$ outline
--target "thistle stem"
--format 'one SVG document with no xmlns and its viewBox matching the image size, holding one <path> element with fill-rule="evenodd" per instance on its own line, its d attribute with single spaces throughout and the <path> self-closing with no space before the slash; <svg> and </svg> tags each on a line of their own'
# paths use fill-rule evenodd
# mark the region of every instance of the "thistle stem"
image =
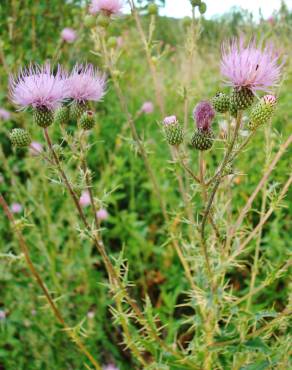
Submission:
<svg viewBox="0 0 292 370">
<path fill-rule="evenodd" d="M 60 162 L 55 152 L 47 129 L 44 129 L 44 135 L 55 162 L 55 164 L 72 198 L 86 229 L 90 234 L 98 250 L 101 255 L 105 265 L 110 281 L 114 284 L 120 289 L 124 292 L 126 300 L 132 309 L 141 325 L 146 326 L 150 336 L 156 341 L 167 351 L 171 353 L 180 359 L 184 357 L 179 353 L 174 350 L 170 347 L 160 338 L 152 327 L 148 325 L 146 320 L 144 316 L 136 302 L 129 295 L 126 289 L 123 285 L 118 276 L 106 252 L 101 238 L 99 238 L 97 234 L 92 231 L 88 222 L 87 221 L 82 209 L 79 204 L 78 198 L 69 182 L 65 173 L 62 169 Z"/>
<path fill-rule="evenodd" d="M 242 114 L 240 111 L 237 116 L 236 126 L 232 140 L 228 148 L 222 163 L 219 170 L 216 180 L 207 205 L 203 217 L 201 227 L 201 238 L 202 250 L 205 258 L 206 264 L 207 269 L 211 285 L 212 287 L 213 283 L 213 273 L 211 269 L 206 242 L 205 237 L 205 229 L 206 223 L 212 207 L 213 202 L 221 181 L 223 172 L 229 160 L 236 141 L 241 124 Z"/>
</svg>

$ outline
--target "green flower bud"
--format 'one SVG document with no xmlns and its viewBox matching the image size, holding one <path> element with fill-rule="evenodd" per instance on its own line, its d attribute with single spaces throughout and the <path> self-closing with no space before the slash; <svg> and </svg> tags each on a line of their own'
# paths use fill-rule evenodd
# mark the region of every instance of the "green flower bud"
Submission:
<svg viewBox="0 0 292 370">
<path fill-rule="evenodd" d="M 82 115 L 79 122 L 81 128 L 85 130 L 89 130 L 93 128 L 95 124 L 95 117 L 93 112 L 91 111 L 87 111 L 82 114 Z"/>
<path fill-rule="evenodd" d="M 113 36 L 111 38 L 110 36 L 107 42 L 109 47 L 112 48 L 116 48 L 117 46 L 117 38 Z"/>
<path fill-rule="evenodd" d="M 205 14 L 207 10 L 207 6 L 206 3 L 202 2 L 201 3 L 199 6 L 199 11 L 201 15 Z"/>
<path fill-rule="evenodd" d="M 55 111 L 54 116 L 54 123 L 60 125 L 64 125 L 68 124 L 69 118 L 69 113 L 70 111 L 68 106 L 61 106 Z"/>
<path fill-rule="evenodd" d="M 166 117 L 163 122 L 166 140 L 170 145 L 177 146 L 181 144 L 183 142 L 184 136 L 183 128 L 182 127 L 177 120 L 175 116 L 169 116 L 171 117 Z"/>
<path fill-rule="evenodd" d="M 187 28 L 191 26 L 192 22 L 191 18 L 189 17 L 184 17 L 182 21 L 182 24 L 184 28 Z"/>
<path fill-rule="evenodd" d="M 96 17 L 95 17 L 92 15 L 86 15 L 84 19 L 84 25 L 89 28 L 94 28 L 92 27 L 96 26 Z"/>
<path fill-rule="evenodd" d="M 97 24 L 99 27 L 106 28 L 109 26 L 110 22 L 110 17 L 108 15 L 101 13 L 100 13 L 97 18 Z"/>
<path fill-rule="evenodd" d="M 215 137 L 213 132 L 211 129 L 207 130 L 197 129 L 194 134 L 191 141 L 192 146 L 196 149 L 201 151 L 205 151 L 211 149 L 213 145 L 214 139 Z"/>
<path fill-rule="evenodd" d="M 73 102 L 70 106 L 70 119 L 76 122 L 88 108 L 88 102 L 83 102 L 73 101 Z"/>
<path fill-rule="evenodd" d="M 248 125 L 251 130 L 254 130 L 260 126 L 265 124 L 270 120 L 274 113 L 277 102 L 277 100 L 275 96 L 271 95 L 267 95 L 263 97 L 260 100 L 253 108 L 250 115 L 250 120 L 249 125 Z"/>
<path fill-rule="evenodd" d="M 252 91 L 248 88 L 244 87 L 240 88 L 235 88 L 232 93 L 231 98 L 231 105 L 237 110 L 244 110 L 252 105 L 254 99 L 254 95 Z"/>
<path fill-rule="evenodd" d="M 52 124 L 54 119 L 54 115 L 53 111 L 45 107 L 38 107 L 33 110 L 33 118 L 35 123 L 39 126 L 43 128 L 47 128 L 48 127 Z"/>
<path fill-rule="evenodd" d="M 190 2 L 193 7 L 198 6 L 200 6 L 202 1 L 200 0 L 190 0 Z"/>
<path fill-rule="evenodd" d="M 228 111 L 230 107 L 230 99 L 228 95 L 224 93 L 220 92 L 218 92 L 212 100 L 212 104 L 215 110 L 220 113 L 224 113 Z"/>
<path fill-rule="evenodd" d="M 152 3 L 151 2 L 148 6 L 148 14 L 150 15 L 154 15 L 154 16 L 158 14 L 158 6 L 156 4 Z"/>
<path fill-rule="evenodd" d="M 20 128 L 16 128 L 12 130 L 9 135 L 12 145 L 17 148 L 21 148 L 29 146 L 31 142 L 31 138 L 30 135 L 27 130 L 25 130 Z"/>
</svg>

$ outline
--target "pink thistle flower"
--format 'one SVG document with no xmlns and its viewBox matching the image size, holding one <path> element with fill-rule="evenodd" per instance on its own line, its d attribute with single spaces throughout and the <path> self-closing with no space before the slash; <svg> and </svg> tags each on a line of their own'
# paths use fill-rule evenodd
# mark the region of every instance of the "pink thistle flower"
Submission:
<svg viewBox="0 0 292 370">
<path fill-rule="evenodd" d="M 11 116 L 11 113 L 3 108 L 0 108 L 0 119 L 2 119 L 4 121 L 9 120 Z"/>
<path fill-rule="evenodd" d="M 163 121 L 163 124 L 166 126 L 178 123 L 177 119 L 175 115 L 170 116 L 166 117 L 165 117 Z"/>
<path fill-rule="evenodd" d="M 41 143 L 37 142 L 33 142 L 30 144 L 29 153 L 29 154 L 33 156 L 37 156 L 42 153 L 43 149 L 43 147 Z"/>
<path fill-rule="evenodd" d="M 86 207 L 90 205 L 91 203 L 90 195 L 88 190 L 84 190 L 86 191 L 83 191 L 80 197 L 79 202 L 79 203 L 82 207 Z"/>
<path fill-rule="evenodd" d="M 122 48 L 124 45 L 124 40 L 122 36 L 119 36 L 117 39 L 117 44 L 119 48 Z"/>
<path fill-rule="evenodd" d="M 22 205 L 18 203 L 12 203 L 10 207 L 11 212 L 15 214 L 21 213 L 23 208 L 22 209 Z"/>
<path fill-rule="evenodd" d="M 3 321 L 6 319 L 6 312 L 2 310 L 0 310 L 0 321 L 4 320 Z"/>
<path fill-rule="evenodd" d="M 64 28 L 61 33 L 61 36 L 62 40 L 68 43 L 72 43 L 76 40 L 77 36 L 77 35 L 74 29 L 70 28 Z"/>
<path fill-rule="evenodd" d="M 79 102 L 93 101 L 97 101 L 101 100 L 105 93 L 105 76 L 100 74 L 91 64 L 82 65 L 76 64 L 67 80 L 68 94 L 70 98 Z"/>
<path fill-rule="evenodd" d="M 268 21 L 268 23 L 272 26 L 276 25 L 275 24 L 275 18 L 272 16 L 270 16 L 267 21 Z"/>
<path fill-rule="evenodd" d="M 146 113 L 144 114 L 149 114 L 153 113 L 154 109 L 154 106 L 152 102 L 148 101 L 144 102 L 141 108 L 141 112 Z"/>
<path fill-rule="evenodd" d="M 88 311 L 87 315 L 88 319 L 94 319 L 95 315 L 95 312 L 93 311 Z"/>
<path fill-rule="evenodd" d="M 106 209 L 101 208 L 101 209 L 96 212 L 97 219 L 100 221 L 103 221 L 108 219 L 109 215 Z"/>
<path fill-rule="evenodd" d="M 276 105 L 277 101 L 277 98 L 273 95 L 265 95 L 263 98 L 263 99 L 265 103 L 270 105 L 272 106 Z"/>
<path fill-rule="evenodd" d="M 226 83 L 236 88 L 248 88 L 254 93 L 259 90 L 266 91 L 270 91 L 270 88 L 277 85 L 280 79 L 283 63 L 279 64 L 279 55 L 276 53 L 272 44 L 268 44 L 264 47 L 261 45 L 257 46 L 255 40 L 250 42 L 245 47 L 245 41 L 243 37 L 238 40 L 234 39 L 229 43 L 223 43 L 222 48 L 221 73 L 226 79 Z"/>
<path fill-rule="evenodd" d="M 198 129 L 203 130 L 209 130 L 211 127 L 212 122 L 215 116 L 215 111 L 209 101 L 200 101 L 202 102 L 198 103 L 193 112 L 193 116 L 196 121 L 197 127 Z"/>
<path fill-rule="evenodd" d="M 121 0 L 92 0 L 89 8 L 89 12 L 94 15 L 102 11 L 108 14 L 109 15 L 116 15 L 121 13 L 121 10 L 123 6 L 123 1 Z"/>
<path fill-rule="evenodd" d="M 44 66 L 32 65 L 28 68 L 21 70 L 17 78 L 10 76 L 10 92 L 11 100 L 17 105 L 23 108 L 29 107 L 38 108 L 46 108 L 50 110 L 54 109 L 63 101 L 67 98 L 66 83 L 65 85 L 66 77 L 64 72 L 59 65 L 56 74 L 53 73 L 50 64 L 46 63 Z"/>
<path fill-rule="evenodd" d="M 107 364 L 109 365 L 104 365 L 102 368 L 102 370 L 118 370 L 120 369 L 113 364 Z"/>
</svg>

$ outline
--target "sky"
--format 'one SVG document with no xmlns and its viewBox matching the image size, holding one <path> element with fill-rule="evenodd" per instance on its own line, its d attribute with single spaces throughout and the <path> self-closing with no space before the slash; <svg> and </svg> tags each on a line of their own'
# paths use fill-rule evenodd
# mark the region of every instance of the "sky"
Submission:
<svg viewBox="0 0 292 370">
<path fill-rule="evenodd" d="M 222 14 L 228 11 L 231 7 L 235 6 L 239 6 L 252 12 L 257 19 L 259 12 L 260 7 L 265 18 L 266 18 L 272 15 L 273 11 L 278 10 L 281 4 L 281 0 L 203 0 L 206 2 L 208 9 L 205 15 L 206 18 L 211 18 L 214 16 Z M 160 11 L 160 15 L 166 15 L 171 17 L 180 18 L 190 15 L 191 9 L 189 0 L 166 0 L 166 7 Z M 286 4 L 292 9 L 292 0 L 286 0 Z"/>
</svg>

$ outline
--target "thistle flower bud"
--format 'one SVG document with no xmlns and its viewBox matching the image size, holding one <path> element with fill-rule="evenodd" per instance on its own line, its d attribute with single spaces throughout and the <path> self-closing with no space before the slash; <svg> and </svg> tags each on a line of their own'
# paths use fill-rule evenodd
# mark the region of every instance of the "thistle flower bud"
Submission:
<svg viewBox="0 0 292 370">
<path fill-rule="evenodd" d="M 82 114 L 82 115 L 79 122 L 80 123 L 80 127 L 85 130 L 89 130 L 93 128 L 95 124 L 95 120 L 94 113 L 91 111 L 87 111 Z"/>
<path fill-rule="evenodd" d="M 184 17 L 182 21 L 182 24 L 184 28 L 187 28 L 191 26 L 192 22 L 191 18 L 189 17 Z"/>
<path fill-rule="evenodd" d="M 199 11 L 201 15 L 205 14 L 207 10 L 207 6 L 206 3 L 202 2 L 201 3 L 199 6 Z"/>
<path fill-rule="evenodd" d="M 165 118 L 163 122 L 165 134 L 167 142 L 171 145 L 176 146 L 180 145 L 183 141 L 184 135 L 183 130 L 181 126 L 177 120 L 176 116 L 170 116 Z"/>
<path fill-rule="evenodd" d="M 213 145 L 214 139 L 215 137 L 213 131 L 210 129 L 206 130 L 200 129 L 198 128 L 193 135 L 191 142 L 192 146 L 196 149 L 201 151 L 205 151 L 211 149 Z"/>
<path fill-rule="evenodd" d="M 148 6 L 148 14 L 150 15 L 154 15 L 154 16 L 158 14 L 158 6 L 156 4 L 152 3 L 151 2 Z"/>
<path fill-rule="evenodd" d="M 200 0 L 190 0 L 190 2 L 193 7 L 197 6 L 201 6 L 200 5 L 202 1 Z"/>
<path fill-rule="evenodd" d="M 229 111 L 231 116 L 235 118 L 237 117 L 238 110 L 232 102 L 230 97 L 229 106 Z"/>
<path fill-rule="evenodd" d="M 254 94 L 251 89 L 244 87 L 240 87 L 242 88 L 235 88 L 232 93 L 231 98 L 231 105 L 233 105 L 236 110 L 244 110 L 252 105 L 254 98 Z"/>
<path fill-rule="evenodd" d="M 211 102 L 215 110 L 220 113 L 224 113 L 228 111 L 230 107 L 230 99 L 228 95 L 224 93 L 220 92 L 218 92 L 213 98 Z"/>
<path fill-rule="evenodd" d="M 69 118 L 69 107 L 64 105 L 57 108 L 57 109 L 54 114 L 54 123 L 58 125 L 64 125 L 68 124 Z"/>
<path fill-rule="evenodd" d="M 118 43 L 117 40 L 117 38 L 113 36 L 111 37 L 109 37 L 109 39 L 107 41 L 108 46 L 111 48 L 116 48 Z"/>
<path fill-rule="evenodd" d="M 103 13 L 100 13 L 97 18 L 97 24 L 99 27 L 106 28 L 109 26 L 110 22 L 110 17 Z"/>
<path fill-rule="evenodd" d="M 88 102 L 85 101 L 85 102 L 74 100 L 70 107 L 70 119 L 76 121 L 81 117 L 83 113 L 87 111 L 88 107 Z"/>
<path fill-rule="evenodd" d="M 96 17 L 95 17 L 92 15 L 86 15 L 84 19 L 84 25 L 89 28 L 93 28 L 96 24 Z"/>
<path fill-rule="evenodd" d="M 54 114 L 52 110 L 44 106 L 39 106 L 41 107 L 34 108 L 33 113 L 33 118 L 35 123 L 39 126 L 43 128 L 47 128 L 48 127 L 53 123 L 54 119 Z"/>
<path fill-rule="evenodd" d="M 193 112 L 193 116 L 196 122 L 197 128 L 203 130 L 210 130 L 211 128 L 212 122 L 215 116 L 215 112 L 212 106 L 209 101 L 200 101 L 202 102 L 198 103 Z"/>
<path fill-rule="evenodd" d="M 25 130 L 20 128 L 16 128 L 12 130 L 9 135 L 12 145 L 17 148 L 21 148 L 29 146 L 31 142 L 31 138 L 28 132 L 28 131 Z"/>
<path fill-rule="evenodd" d="M 271 95 L 267 95 L 263 97 L 262 97 L 259 102 L 255 105 L 251 112 L 249 125 L 248 125 L 251 130 L 254 130 L 260 126 L 266 124 L 271 118 L 275 110 L 276 104 L 277 104 L 277 100 L 275 96 Z"/>
</svg>

